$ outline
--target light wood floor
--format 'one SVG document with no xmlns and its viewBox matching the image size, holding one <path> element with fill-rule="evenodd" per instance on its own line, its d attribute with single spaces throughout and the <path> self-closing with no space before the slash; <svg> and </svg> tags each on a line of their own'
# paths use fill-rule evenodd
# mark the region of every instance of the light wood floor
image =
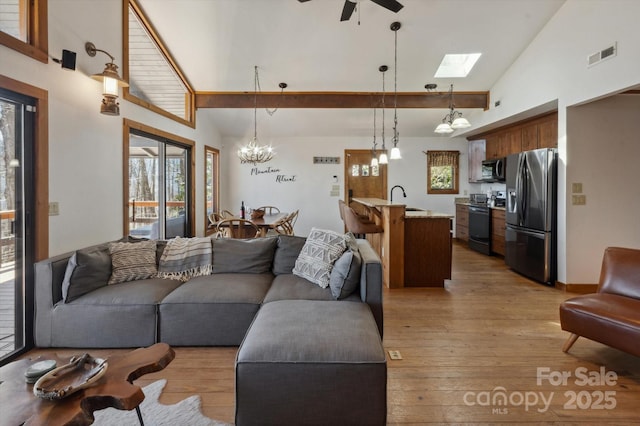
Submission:
<svg viewBox="0 0 640 426">
<path fill-rule="evenodd" d="M 462 245 L 454 244 L 453 278 L 444 289 L 408 289 L 386 290 L 384 297 L 385 327 L 384 345 L 386 350 L 400 350 L 403 360 L 388 360 L 388 424 L 564 424 L 623 425 L 640 423 L 640 359 L 581 337 L 568 354 L 562 353 L 561 348 L 567 336 L 559 327 L 558 303 L 573 295 L 532 282 L 507 269 L 501 258 L 489 257 L 470 251 Z M 234 417 L 234 359 L 237 348 L 176 348 L 176 358 L 165 370 L 145 376 L 137 383 L 144 385 L 160 378 L 169 379 L 160 402 L 173 403 L 194 394 L 201 395 L 205 415 L 231 423 Z M 616 385 L 581 385 L 575 373 L 581 366 L 587 374 L 595 375 L 601 367 L 617 374 Z M 538 368 L 547 368 L 552 374 L 571 373 L 565 385 L 551 385 L 547 379 L 537 384 Z M 501 391 L 508 397 L 506 405 L 491 404 L 492 398 Z M 106 356 L 121 350 L 90 350 L 91 355 Z M 76 354 L 80 350 L 56 350 L 60 354 Z M 29 355 L 50 351 L 34 350 Z M 523 401 L 527 399 L 531 402 L 528 409 Z M 541 397 L 551 402 L 547 407 Z"/>
</svg>

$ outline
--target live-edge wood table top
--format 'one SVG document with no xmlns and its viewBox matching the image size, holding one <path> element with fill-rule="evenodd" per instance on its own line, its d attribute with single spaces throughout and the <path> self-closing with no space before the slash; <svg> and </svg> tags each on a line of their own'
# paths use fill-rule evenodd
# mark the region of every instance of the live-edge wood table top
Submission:
<svg viewBox="0 0 640 426">
<path fill-rule="evenodd" d="M 55 359 L 59 367 L 65 364 L 70 360 L 51 356 L 19 360 L 8 364 L 0 368 L 0 404 L 2 411 L 0 418 L 0 426 L 31 425 L 90 425 L 94 422 L 93 411 L 111 407 L 123 410 L 135 409 L 145 399 L 141 388 L 130 383 L 146 374 L 162 370 L 174 359 L 175 353 L 171 347 L 165 343 L 158 343 L 149 347 L 137 349 L 128 353 L 112 356 L 107 359 L 108 369 L 104 376 L 93 385 L 58 401 L 50 401 L 39 398 L 33 394 L 33 384 L 26 384 L 24 373 L 29 366 L 45 359 Z"/>
</svg>

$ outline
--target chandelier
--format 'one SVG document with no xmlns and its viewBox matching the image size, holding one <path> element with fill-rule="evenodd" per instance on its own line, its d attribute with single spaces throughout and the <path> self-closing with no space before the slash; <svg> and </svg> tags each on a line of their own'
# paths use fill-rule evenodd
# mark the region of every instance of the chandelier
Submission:
<svg viewBox="0 0 640 426">
<path fill-rule="evenodd" d="M 247 144 L 238 149 L 237 154 L 242 164 L 249 163 L 255 165 L 259 163 L 264 163 L 269 161 L 274 157 L 275 153 L 271 145 L 260 145 L 257 134 L 257 98 L 259 86 L 258 66 L 254 66 L 254 134 Z M 283 91 L 286 86 L 286 83 L 280 83 L 280 87 Z M 277 108 L 272 111 L 267 109 L 267 111 L 271 116 Z"/>
<path fill-rule="evenodd" d="M 434 131 L 435 133 L 444 134 L 452 133 L 455 129 L 469 128 L 471 125 L 467 119 L 463 117 L 461 112 L 454 110 L 453 97 L 453 84 L 451 84 L 449 92 L 450 101 L 449 104 L 449 108 L 450 112 L 444 118 Z"/>
</svg>

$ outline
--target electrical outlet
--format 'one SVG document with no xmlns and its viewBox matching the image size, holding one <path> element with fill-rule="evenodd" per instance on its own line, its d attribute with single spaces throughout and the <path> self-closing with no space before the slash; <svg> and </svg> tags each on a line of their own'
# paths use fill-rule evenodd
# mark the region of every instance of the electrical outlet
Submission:
<svg viewBox="0 0 640 426">
<path fill-rule="evenodd" d="M 55 216 L 59 215 L 59 203 L 57 202 L 50 202 L 49 205 L 49 216 Z"/>
<path fill-rule="evenodd" d="M 401 354 L 400 351 L 396 350 L 389 350 L 388 352 L 391 359 L 394 360 L 399 360 L 403 359 Z"/>
</svg>

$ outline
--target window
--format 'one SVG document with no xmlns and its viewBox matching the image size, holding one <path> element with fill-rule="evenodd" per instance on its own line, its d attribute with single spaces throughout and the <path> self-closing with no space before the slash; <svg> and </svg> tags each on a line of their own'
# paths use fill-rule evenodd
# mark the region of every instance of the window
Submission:
<svg viewBox="0 0 640 426">
<path fill-rule="evenodd" d="M 155 239 L 166 239 L 178 236 L 187 237 L 194 235 L 193 219 L 194 215 L 193 152 L 194 142 L 129 120 L 125 120 L 125 133 L 124 150 L 126 158 L 124 164 L 124 195 L 125 235 Z"/>
<path fill-rule="evenodd" d="M 459 151 L 427 151 L 427 194 L 457 194 L 459 191 Z"/>
<path fill-rule="evenodd" d="M 213 148 L 208 146 L 204 146 L 205 156 L 205 216 L 205 225 L 204 227 L 206 235 L 212 234 L 215 230 L 210 226 L 209 215 L 220 211 L 219 206 L 219 150 Z"/>
<path fill-rule="evenodd" d="M 131 102 L 187 125 L 195 128 L 195 94 L 182 72 L 165 47 L 140 7 L 134 0 L 123 0 L 124 19 L 123 26 L 124 79 L 128 81 L 130 87 L 124 89 L 123 98 Z"/>
<path fill-rule="evenodd" d="M 48 63 L 48 37 L 47 14 L 47 0 L 0 0 L 0 44 L 4 45 L 44 63 Z"/>
</svg>

